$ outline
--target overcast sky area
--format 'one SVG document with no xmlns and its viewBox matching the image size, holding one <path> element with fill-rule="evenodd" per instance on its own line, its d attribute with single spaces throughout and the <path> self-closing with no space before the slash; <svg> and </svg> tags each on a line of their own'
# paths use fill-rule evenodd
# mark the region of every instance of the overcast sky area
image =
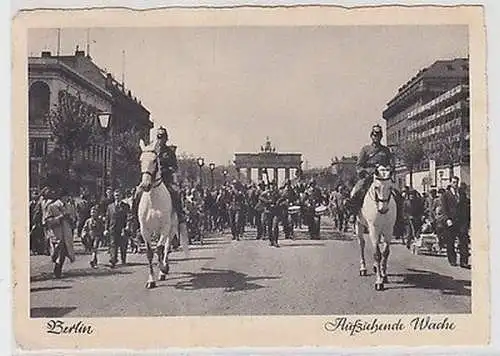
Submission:
<svg viewBox="0 0 500 356">
<path fill-rule="evenodd" d="M 397 89 L 420 70 L 437 60 L 468 56 L 467 28 L 463 26 L 330 26 L 325 27 L 245 27 L 211 28 L 126 28 L 90 28 L 90 54 L 96 64 L 110 72 L 120 81 L 124 67 L 125 84 L 150 112 L 155 123 L 168 128 L 172 143 L 177 145 L 180 151 L 203 156 L 208 161 L 224 164 L 233 159 L 235 152 L 258 152 L 268 135 L 279 152 L 301 152 L 308 168 L 328 165 L 332 157 L 358 153 L 362 145 L 368 143 L 371 124 L 384 123 L 381 117 L 387 102 L 397 93 Z M 57 51 L 57 29 L 30 31 L 29 54 L 38 57 L 42 50 Z M 61 55 L 73 54 L 77 45 L 85 51 L 87 35 L 86 29 L 61 29 Z M 125 67 L 121 62 L 125 50 Z"/>
</svg>

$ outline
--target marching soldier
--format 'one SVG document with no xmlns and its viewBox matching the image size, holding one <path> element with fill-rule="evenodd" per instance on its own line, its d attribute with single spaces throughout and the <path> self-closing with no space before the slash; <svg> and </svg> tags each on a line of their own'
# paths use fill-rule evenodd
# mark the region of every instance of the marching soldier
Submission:
<svg viewBox="0 0 500 356">
<path fill-rule="evenodd" d="M 282 193 L 282 197 L 286 200 L 287 206 L 291 206 L 297 203 L 298 197 L 296 193 L 291 184 L 291 180 L 287 180 L 283 188 Z M 293 239 L 293 223 L 291 215 L 288 213 L 288 209 L 283 211 L 284 216 L 283 217 L 283 226 L 285 235 L 285 239 Z"/>
<path fill-rule="evenodd" d="M 278 239 L 279 231 L 279 225 L 280 221 L 285 227 L 286 221 L 285 223 L 288 206 L 287 201 L 285 197 L 277 188 L 276 182 L 269 182 L 268 200 L 267 217 L 266 222 L 269 240 L 270 240 L 270 246 L 279 247 Z"/>
<path fill-rule="evenodd" d="M 234 180 L 232 183 L 232 189 L 229 194 L 229 211 L 231 231 L 234 240 L 238 241 L 242 238 L 244 226 L 245 218 L 245 204 L 246 200 L 242 184 L 238 181 Z"/>
<path fill-rule="evenodd" d="M 257 200 L 254 206 L 255 212 L 255 223 L 257 230 L 257 235 L 256 239 L 259 240 L 263 237 L 264 233 L 264 228 L 265 216 L 264 216 L 266 208 L 267 202 L 269 199 L 267 191 L 266 193 L 265 185 L 262 183 L 257 186 L 255 194 L 257 195 Z"/>
<path fill-rule="evenodd" d="M 312 239 L 313 238 L 319 238 L 319 231 L 320 217 L 316 215 L 315 208 L 323 203 L 324 199 L 323 195 L 320 189 L 317 187 L 315 179 L 311 179 L 307 188 L 305 192 L 305 203 L 304 214 L 305 222 L 308 227 L 308 231 Z M 315 228 L 315 223 L 317 224 L 316 229 Z"/>
</svg>

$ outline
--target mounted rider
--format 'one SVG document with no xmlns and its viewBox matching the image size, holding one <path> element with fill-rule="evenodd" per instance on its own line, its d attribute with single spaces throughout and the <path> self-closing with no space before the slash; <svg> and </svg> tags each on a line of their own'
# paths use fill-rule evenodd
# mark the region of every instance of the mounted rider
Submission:
<svg viewBox="0 0 500 356">
<path fill-rule="evenodd" d="M 381 126 L 377 124 L 372 127 L 370 136 L 372 140 L 372 143 L 363 147 L 359 155 L 356 168 L 359 178 L 352 191 L 350 201 L 350 205 L 351 211 L 354 215 L 358 215 L 361 209 L 365 195 L 373 181 L 373 177 L 377 167 L 381 165 L 390 169 L 393 175 L 395 170 L 395 163 L 393 155 L 389 148 L 381 143 L 381 140 L 383 136 L 383 131 Z M 399 193 L 395 192 L 394 196 L 395 198 L 397 207 L 397 212 L 396 225 L 399 225 L 400 219 L 401 201 Z"/>
<path fill-rule="evenodd" d="M 168 139 L 168 131 L 163 127 L 159 127 L 157 131 L 156 140 L 154 148 L 155 151 L 158 155 L 159 169 L 164 183 L 171 196 L 173 207 L 177 214 L 179 224 L 185 223 L 185 213 L 181 201 L 179 189 L 174 180 L 174 174 L 178 169 L 178 165 L 176 155 L 176 146 L 167 145 Z M 134 200 L 134 215 L 137 216 L 139 202 L 142 195 L 142 190 L 138 188 Z"/>
</svg>

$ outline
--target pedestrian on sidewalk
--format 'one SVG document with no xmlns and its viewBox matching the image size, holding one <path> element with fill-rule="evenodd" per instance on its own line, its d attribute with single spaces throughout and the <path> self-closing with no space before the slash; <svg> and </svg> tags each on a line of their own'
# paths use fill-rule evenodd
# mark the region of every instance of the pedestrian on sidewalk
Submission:
<svg viewBox="0 0 500 356">
<path fill-rule="evenodd" d="M 101 219 L 99 219 L 99 206 L 93 206 L 90 211 L 90 216 L 85 222 L 82 229 L 82 240 L 88 241 L 87 242 L 91 252 L 91 258 L 89 263 L 92 268 L 97 268 L 98 260 L 97 256 L 98 252 L 99 243 L 102 238 L 104 230 L 104 227 Z"/>
<path fill-rule="evenodd" d="M 54 185 L 49 188 L 48 196 L 43 208 L 43 224 L 45 227 L 45 234 L 49 241 L 51 259 L 54 263 L 54 276 L 59 279 L 62 275 L 62 269 L 66 256 L 72 262 L 76 261 L 73 246 L 73 236 L 72 225 L 75 223 L 72 220 L 72 213 L 67 207 L 65 203 L 69 195 L 64 188 L 58 188 L 56 182 L 50 182 Z"/>
<path fill-rule="evenodd" d="M 34 254 L 44 255 L 50 255 L 48 243 L 45 234 L 43 224 L 43 207 L 47 198 L 49 188 L 45 186 L 41 191 L 34 204 L 30 205 L 30 248 Z"/>
<path fill-rule="evenodd" d="M 113 194 L 114 202 L 108 206 L 106 216 L 106 226 L 105 235 L 109 234 L 110 240 L 110 263 L 112 268 L 114 268 L 118 259 L 118 251 L 119 249 L 122 264 L 126 266 L 127 242 L 124 234 L 124 230 L 126 226 L 128 214 L 130 209 L 126 203 L 122 201 L 122 194 L 120 190 L 116 189 Z"/>
<path fill-rule="evenodd" d="M 86 194 L 82 191 L 81 196 L 75 199 L 75 206 L 77 217 L 77 226 L 76 228 L 77 232 L 77 236 L 81 237 L 82 243 L 84 246 L 86 252 L 92 252 L 92 246 L 91 242 L 85 239 L 82 232 L 85 222 L 90 218 L 91 214 L 91 204 Z"/>
<path fill-rule="evenodd" d="M 454 176 L 451 180 L 451 184 L 445 192 L 441 196 L 441 202 L 440 206 L 443 214 L 442 220 L 444 220 L 444 237 L 446 242 L 448 262 L 453 266 L 457 266 L 457 255 L 455 245 L 458 238 L 461 226 L 461 218 L 459 212 L 459 205 L 461 202 L 462 198 L 458 189 L 459 178 Z M 464 252 L 460 259 L 465 262 L 466 257 Z M 459 246 L 460 250 L 464 250 L 463 246 Z M 463 245 L 463 240 L 458 243 Z"/>
</svg>

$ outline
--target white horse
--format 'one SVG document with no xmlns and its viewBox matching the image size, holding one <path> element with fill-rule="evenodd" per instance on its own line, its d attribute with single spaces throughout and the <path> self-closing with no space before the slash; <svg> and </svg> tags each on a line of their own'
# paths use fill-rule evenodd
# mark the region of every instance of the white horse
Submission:
<svg viewBox="0 0 500 356">
<path fill-rule="evenodd" d="M 156 287 L 152 262 L 154 253 L 152 247 L 152 238 L 153 234 L 159 235 L 159 240 L 157 243 L 157 250 L 159 266 L 159 280 L 165 280 L 166 275 L 169 271 L 168 256 L 170 244 L 175 235 L 180 235 L 180 241 L 185 253 L 188 251 L 187 232 L 184 228 L 179 229 L 178 218 L 176 213 L 173 207 L 171 195 L 163 182 L 159 165 L 158 155 L 154 148 L 153 144 L 146 146 L 141 138 L 139 145 L 142 152 L 140 157 L 141 167 L 141 181 L 138 188 L 143 191 L 138 208 L 138 217 L 141 234 L 146 244 L 149 267 L 149 277 L 145 287 L 149 289 Z M 185 227 L 183 223 L 180 227 Z"/>
<path fill-rule="evenodd" d="M 393 193 L 393 184 L 390 171 L 387 167 L 379 166 L 375 172 L 373 182 L 369 188 L 363 202 L 363 204 L 356 223 L 357 236 L 359 241 L 361 257 L 360 264 L 360 276 L 367 276 L 364 252 L 365 244 L 364 233 L 364 229 L 367 228 L 372 245 L 374 249 L 374 271 L 376 275 L 375 290 L 384 290 L 384 283 L 388 283 L 387 272 L 387 263 L 390 251 L 390 244 L 396 219 L 396 202 Z"/>
</svg>

